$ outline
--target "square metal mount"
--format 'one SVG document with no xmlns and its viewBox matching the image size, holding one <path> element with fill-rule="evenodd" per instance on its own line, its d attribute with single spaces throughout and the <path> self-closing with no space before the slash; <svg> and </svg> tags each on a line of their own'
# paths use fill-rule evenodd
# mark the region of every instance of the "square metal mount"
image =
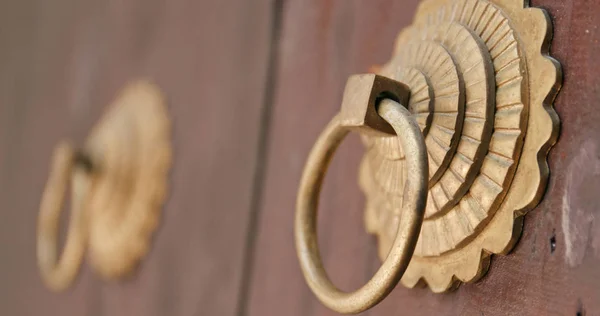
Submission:
<svg viewBox="0 0 600 316">
<path fill-rule="evenodd" d="M 395 133 L 391 126 L 382 118 L 377 114 L 377 104 L 383 99 L 392 99 L 407 108 L 410 95 L 410 90 L 408 86 L 395 80 L 384 77 L 374 74 L 357 74 L 349 77 L 345 88 L 340 115 L 343 126 L 354 128 L 359 128 L 372 131 L 376 131 L 394 135 Z"/>
</svg>

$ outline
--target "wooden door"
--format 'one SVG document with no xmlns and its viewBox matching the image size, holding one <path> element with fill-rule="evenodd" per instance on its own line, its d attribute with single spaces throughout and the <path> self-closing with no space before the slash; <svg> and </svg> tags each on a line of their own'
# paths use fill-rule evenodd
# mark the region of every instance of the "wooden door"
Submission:
<svg viewBox="0 0 600 316">
<path fill-rule="evenodd" d="M 349 74 L 367 72 L 370 66 L 387 61 L 397 32 L 411 22 L 418 0 L 355 0 L 226 0 L 222 1 L 150 0 L 73 1 L 13 0 L 0 3 L 0 250 L 0 308 L 2 315 L 300 315 L 336 315 L 321 305 L 305 285 L 296 259 L 292 229 L 296 192 L 304 161 L 319 132 L 339 107 L 344 83 Z M 494 256 L 489 273 L 478 283 L 462 286 L 451 294 L 433 294 L 427 289 L 406 289 L 400 286 L 381 304 L 363 315 L 600 315 L 600 194 L 600 112 L 593 110 L 600 101 L 600 85 L 594 76 L 600 67 L 595 58 L 600 50 L 600 4 L 591 0 L 532 0 L 532 5 L 546 8 L 553 17 L 555 30 L 551 54 L 561 62 L 565 73 L 563 88 L 554 104 L 562 123 L 559 142 L 550 153 L 551 179 L 543 202 L 526 216 L 523 236 L 510 256 Z M 35 228 L 39 199 L 47 176 L 50 152 L 58 140 L 68 138 L 81 142 L 108 103 L 127 81 L 144 76 L 156 82 L 167 96 L 174 127 L 174 164 L 171 177 L 171 191 L 152 251 L 132 278 L 121 282 L 104 282 L 85 264 L 76 284 L 67 293 L 53 294 L 42 285 L 35 261 Z M 326 267 L 335 283 L 348 290 L 362 285 L 379 266 L 375 239 L 363 232 L 363 197 L 357 185 L 357 170 L 363 149 L 357 137 L 345 142 L 333 161 L 322 195 L 319 222 L 319 241 Z"/>
</svg>

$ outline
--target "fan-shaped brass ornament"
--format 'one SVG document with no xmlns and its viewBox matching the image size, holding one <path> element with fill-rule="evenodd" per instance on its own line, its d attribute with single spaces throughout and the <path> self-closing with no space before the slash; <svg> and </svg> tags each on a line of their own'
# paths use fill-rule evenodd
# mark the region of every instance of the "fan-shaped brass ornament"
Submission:
<svg viewBox="0 0 600 316">
<path fill-rule="evenodd" d="M 41 202 L 38 223 L 38 264 L 44 281 L 52 290 L 64 290 L 72 283 L 77 274 L 86 249 L 93 268 L 105 278 L 118 278 L 130 273 L 147 253 L 150 247 L 152 236 L 157 227 L 167 190 L 167 178 L 171 163 L 170 121 L 163 96 L 157 86 L 144 81 L 138 81 L 128 84 L 92 131 L 83 148 L 76 150 L 65 141 L 57 146 L 49 179 Z M 59 215 L 62 207 L 66 187 L 70 181 L 72 186 L 71 213 L 68 234 L 62 256 L 58 259 L 56 242 Z"/>
<path fill-rule="evenodd" d="M 463 282 L 474 282 L 488 271 L 490 254 L 507 254 L 513 247 L 521 233 L 523 215 L 537 204 L 544 193 L 549 172 L 546 160 L 547 153 L 558 138 L 559 120 L 551 105 L 560 87 L 562 78 L 560 64 L 548 55 L 552 26 L 548 14 L 542 9 L 529 7 L 527 0 L 426 0 L 420 5 L 413 24 L 398 36 L 392 59 L 381 68 L 380 74 L 410 86 L 411 94 L 408 106 L 424 135 L 429 159 L 429 190 L 421 232 L 411 261 L 401 281 L 408 288 L 424 282 L 435 292 L 444 292 Z M 401 208 L 406 177 L 403 152 L 394 135 L 362 135 L 367 151 L 361 165 L 359 182 L 367 198 L 365 218 L 367 230 L 378 236 L 380 258 L 385 259 L 396 235 L 398 225 L 402 218 Z"/>
</svg>

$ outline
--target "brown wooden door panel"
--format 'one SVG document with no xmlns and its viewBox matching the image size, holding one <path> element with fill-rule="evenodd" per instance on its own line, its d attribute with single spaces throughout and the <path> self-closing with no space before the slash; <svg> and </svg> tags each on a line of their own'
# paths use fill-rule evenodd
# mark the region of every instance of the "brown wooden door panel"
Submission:
<svg viewBox="0 0 600 316">
<path fill-rule="evenodd" d="M 363 315 L 584 315 L 600 314 L 600 273 L 598 269 L 600 225 L 596 223 L 599 180 L 597 171 L 600 136 L 597 122 L 600 116 L 593 108 L 600 98 L 598 82 L 592 77 L 600 68 L 594 59 L 599 47 L 600 3 L 589 1 L 538 0 L 532 4 L 547 8 L 556 21 L 552 54 L 563 63 L 565 74 L 564 88 L 555 104 L 563 125 L 560 141 L 550 156 L 552 176 L 548 192 L 541 205 L 526 217 L 524 235 L 515 250 L 507 257 L 494 257 L 489 274 L 479 282 L 461 287 L 458 291 L 444 295 L 433 294 L 427 289 L 406 289 L 400 286 L 381 304 Z M 251 296 L 249 315 L 337 315 L 322 306 L 305 285 L 295 258 L 292 227 L 296 191 L 305 158 L 318 134 L 339 107 L 344 82 L 348 74 L 367 71 L 369 65 L 385 62 L 391 53 L 391 45 L 399 29 L 410 23 L 418 1 L 322 1 L 288 0 L 286 4 L 280 49 L 277 94 L 273 115 L 273 129 L 269 152 L 266 182 Z M 319 243 L 325 265 L 335 283 L 348 290 L 361 286 L 378 268 L 374 238 L 365 236 L 362 220 L 363 199 L 357 186 L 356 171 L 363 150 L 355 139 L 337 152 L 327 177 L 321 199 L 319 218 Z"/>
<path fill-rule="evenodd" d="M 384 62 L 389 56 L 396 32 L 409 23 L 416 7 L 416 2 L 409 3 L 398 1 L 300 1 L 285 1 L 279 51 L 279 63 L 277 75 L 277 89 L 272 116 L 273 120 L 264 195 L 258 230 L 258 241 L 253 274 L 248 315 L 337 315 L 321 305 L 306 286 L 297 262 L 293 236 L 293 223 L 297 188 L 306 157 L 321 130 L 339 109 L 346 78 L 349 74 L 366 72 L 371 65 Z M 357 186 L 357 170 L 362 149 L 357 137 L 351 137 L 337 153 L 326 178 L 321 200 L 319 218 L 319 238 L 323 259 L 334 281 L 345 289 L 351 289 L 361 285 L 371 275 L 376 254 L 374 239 L 366 236 L 362 223 L 364 199 Z"/>
<path fill-rule="evenodd" d="M 320 304 L 304 283 L 296 258 L 292 232 L 296 192 L 305 159 L 317 135 L 339 107 L 346 78 L 349 74 L 367 72 L 370 66 L 388 61 L 397 31 L 410 23 L 419 0 L 265 0 L 189 1 L 183 0 L 69 1 L 0 1 L 0 254 L 0 315 L 284 315 L 288 316 L 337 315 Z M 544 7 L 553 15 L 556 30 L 551 54 L 561 61 L 565 72 L 564 86 L 555 105 L 562 122 L 561 138 L 550 154 L 551 176 L 548 191 L 540 206 L 526 216 L 523 236 L 511 255 L 494 257 L 489 274 L 480 281 L 444 295 L 433 294 L 427 289 L 405 289 L 400 285 L 383 303 L 362 315 L 600 315 L 600 194 L 600 113 L 594 109 L 600 102 L 600 85 L 595 77 L 600 68 L 596 61 L 600 45 L 600 3 L 592 0 L 533 0 L 532 5 Z M 81 142 L 106 105 L 126 81 L 142 75 L 154 79 L 166 93 L 173 119 L 175 159 L 171 177 L 171 192 L 152 251 L 133 278 L 119 283 L 101 281 L 86 265 L 72 290 L 59 294 L 49 292 L 40 281 L 35 259 L 35 228 L 39 198 L 46 179 L 51 149 L 60 138 L 71 137 Z M 319 218 L 319 241 L 325 264 L 335 283 L 348 291 L 363 284 L 379 266 L 375 239 L 364 232 L 362 209 L 365 201 L 357 185 L 357 170 L 364 149 L 356 136 L 349 138 L 335 157 L 322 194 Z"/>
<path fill-rule="evenodd" d="M 248 219 L 250 215 L 267 76 L 271 38 L 272 9 L 270 1 L 143 1 L 19 1 L 3 2 L 1 16 L 2 139 L 1 250 L 0 315 L 235 315 L 242 280 Z M 58 294 L 51 293 L 41 284 L 35 260 L 35 228 L 39 199 L 48 171 L 49 158 L 53 145 L 63 137 L 83 138 L 104 107 L 125 82 L 143 75 L 155 81 L 167 95 L 174 126 L 174 165 L 171 176 L 171 192 L 153 248 L 136 276 L 129 281 L 117 284 L 101 281 L 86 268 L 78 281 L 69 292 Z"/>
</svg>

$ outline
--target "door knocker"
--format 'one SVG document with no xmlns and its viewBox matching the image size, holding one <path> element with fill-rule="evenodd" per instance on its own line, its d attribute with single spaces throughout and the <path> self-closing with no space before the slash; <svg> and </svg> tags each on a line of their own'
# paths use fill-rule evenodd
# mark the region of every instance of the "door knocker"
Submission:
<svg viewBox="0 0 600 316">
<path fill-rule="evenodd" d="M 61 142 L 55 149 L 49 177 L 40 205 L 37 234 L 37 259 L 43 281 L 52 290 L 59 291 L 68 288 L 75 278 L 87 249 L 91 265 L 103 277 L 111 279 L 118 278 L 130 273 L 149 250 L 152 236 L 157 227 L 167 190 L 167 179 L 171 161 L 170 122 L 163 96 L 156 86 L 143 81 L 138 81 L 128 85 L 110 107 L 92 131 L 83 148 L 77 150 L 66 142 Z M 71 187 L 71 210 L 68 231 L 62 256 L 58 257 L 57 244 L 58 224 L 66 190 Z"/>
<path fill-rule="evenodd" d="M 551 106 L 562 82 L 560 64 L 548 55 L 552 31 L 551 19 L 543 9 L 531 8 L 525 0 L 425 0 L 419 7 L 413 24 L 398 35 L 392 59 L 381 68 L 378 75 L 355 75 L 348 80 L 340 112 L 324 130 L 310 153 L 300 184 L 295 219 L 296 246 L 301 267 L 310 288 L 325 305 L 341 313 L 357 313 L 372 307 L 386 297 L 398 282 L 410 288 L 424 283 L 434 292 L 439 293 L 454 289 L 462 282 L 475 282 L 487 272 L 491 254 L 506 254 L 513 248 L 521 233 L 523 215 L 538 204 L 544 193 L 549 173 L 546 155 L 558 138 L 559 118 Z M 339 290 L 330 282 L 322 265 L 316 240 L 316 216 L 319 191 L 329 161 L 341 139 L 350 128 L 359 132 L 366 147 L 359 174 L 359 184 L 366 196 L 365 224 L 367 231 L 378 236 L 379 255 L 384 263 L 367 284 L 354 292 L 346 293 Z"/>
</svg>

